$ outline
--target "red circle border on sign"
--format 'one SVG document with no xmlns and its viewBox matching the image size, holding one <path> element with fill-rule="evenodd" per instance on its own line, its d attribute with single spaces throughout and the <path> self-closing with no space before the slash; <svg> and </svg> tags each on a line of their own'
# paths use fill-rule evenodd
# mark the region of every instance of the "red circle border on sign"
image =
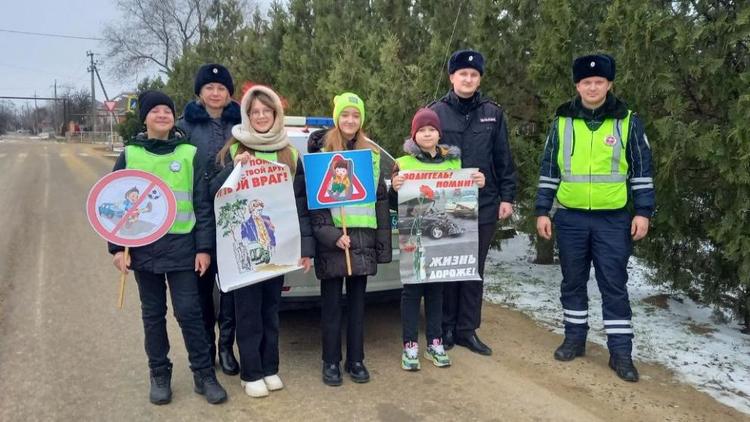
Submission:
<svg viewBox="0 0 750 422">
<path fill-rule="evenodd" d="M 153 174 L 141 170 L 131 169 L 126 169 L 113 172 L 105 176 L 95 183 L 91 189 L 87 198 L 86 209 L 87 219 L 97 234 L 109 242 L 120 246 L 129 247 L 138 247 L 147 245 L 152 243 L 164 236 L 169 230 L 175 221 L 176 215 L 176 199 L 173 192 L 165 182 Z M 157 230 L 149 236 L 137 239 L 126 239 L 118 236 L 112 233 L 103 226 L 98 217 L 96 210 L 96 200 L 107 185 L 114 181 L 126 177 L 136 177 L 144 179 L 160 188 L 164 192 L 167 205 L 167 217 L 163 225 Z M 144 191 L 144 196 L 148 193 Z"/>
</svg>

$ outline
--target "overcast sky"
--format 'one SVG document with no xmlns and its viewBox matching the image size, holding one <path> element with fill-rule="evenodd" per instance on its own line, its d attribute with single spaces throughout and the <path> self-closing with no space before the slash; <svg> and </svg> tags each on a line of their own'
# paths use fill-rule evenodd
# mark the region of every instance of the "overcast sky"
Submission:
<svg viewBox="0 0 750 422">
<path fill-rule="evenodd" d="M 107 72 L 106 50 L 104 45 L 99 41 L 20 34 L 4 31 L 18 31 L 100 38 L 105 25 L 119 17 L 114 0 L 0 0 L 0 96 L 33 96 L 35 92 L 39 96 L 52 96 L 55 78 L 60 92 L 60 86 L 72 86 L 76 88 L 90 88 L 90 75 L 87 71 L 89 60 L 86 54 L 87 49 L 97 53 L 101 62 L 99 69 L 107 92 L 111 97 L 125 90 L 133 89 L 139 79 L 156 73 L 148 70 L 133 76 L 131 80 L 119 81 Z M 103 97 L 97 80 L 96 85 L 97 100 L 103 101 Z M 260 1 L 261 6 L 268 2 Z"/>
<path fill-rule="evenodd" d="M 100 41 L 60 38 L 12 33 L 0 31 L 0 96 L 32 96 L 35 92 L 39 96 L 52 96 L 54 82 L 57 78 L 58 87 L 65 85 L 76 87 L 90 87 L 90 75 L 87 71 L 88 61 L 86 50 L 104 54 L 105 50 Z M 113 0 L 22 0 L 18 1 L 0 0 L 2 4 L 0 16 L 0 30 L 35 32 L 99 38 L 105 23 L 116 18 L 118 14 Z M 132 85 L 133 81 L 115 81 L 106 71 L 106 62 L 102 56 L 103 66 L 100 72 L 109 95 L 113 96 Z M 102 100 L 101 89 L 97 86 L 97 99 Z"/>
</svg>

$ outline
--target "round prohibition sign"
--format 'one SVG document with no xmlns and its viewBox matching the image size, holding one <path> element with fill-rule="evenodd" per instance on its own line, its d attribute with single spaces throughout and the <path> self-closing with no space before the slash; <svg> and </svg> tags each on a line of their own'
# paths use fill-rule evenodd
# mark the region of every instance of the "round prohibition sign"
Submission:
<svg viewBox="0 0 750 422">
<path fill-rule="evenodd" d="M 87 218 L 94 230 L 104 239 L 114 244 L 126 247 L 135 247 L 144 246 L 154 242 L 165 235 L 174 223 L 176 216 L 176 199 L 174 193 L 163 180 L 152 174 L 141 170 L 127 169 L 113 172 L 100 179 L 90 190 L 86 205 Z"/>
</svg>

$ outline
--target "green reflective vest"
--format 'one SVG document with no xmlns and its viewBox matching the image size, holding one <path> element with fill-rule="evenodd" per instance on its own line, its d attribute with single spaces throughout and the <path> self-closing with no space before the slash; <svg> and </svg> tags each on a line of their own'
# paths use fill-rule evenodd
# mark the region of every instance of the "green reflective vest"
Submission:
<svg viewBox="0 0 750 422">
<path fill-rule="evenodd" d="M 195 225 L 196 219 L 193 207 L 193 189 L 194 177 L 193 160 L 196 153 L 196 147 L 189 144 L 179 144 L 172 153 L 162 155 L 150 153 L 144 147 L 132 145 L 125 148 L 126 168 L 142 170 L 153 174 L 162 179 L 174 193 L 176 201 L 176 218 L 168 233 L 181 234 L 190 233 Z"/>
<path fill-rule="evenodd" d="M 375 202 L 369 203 L 362 203 L 333 208 L 330 208 L 333 222 L 335 226 L 341 228 L 345 222 L 347 228 L 368 228 L 377 229 L 377 222 Z M 380 154 L 372 150 L 372 160 L 375 190 L 377 189 L 380 172 Z M 342 218 L 342 207 L 343 209 L 344 218 Z"/>
<path fill-rule="evenodd" d="M 410 155 L 406 155 L 396 159 L 396 161 L 400 170 L 453 170 L 461 168 L 461 162 L 460 158 L 453 158 L 447 159 L 439 163 L 425 163 Z"/>
<path fill-rule="evenodd" d="M 631 112 L 623 119 L 606 119 L 596 131 L 591 131 L 583 119 L 578 119 L 559 117 L 557 123 L 560 145 L 557 157 L 557 163 L 561 172 L 561 182 L 556 194 L 557 201 L 564 207 L 591 210 L 619 209 L 625 207 L 628 197 L 626 184 L 628 168 L 626 157 L 626 147 L 628 140 Z"/>
</svg>

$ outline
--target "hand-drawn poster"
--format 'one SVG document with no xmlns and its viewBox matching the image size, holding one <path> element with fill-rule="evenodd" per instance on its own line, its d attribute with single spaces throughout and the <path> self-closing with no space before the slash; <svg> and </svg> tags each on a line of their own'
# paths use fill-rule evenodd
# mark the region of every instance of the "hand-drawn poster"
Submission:
<svg viewBox="0 0 750 422">
<path fill-rule="evenodd" d="M 299 269 L 298 263 L 301 253 L 299 224 L 293 187 L 293 179 L 287 166 L 253 157 L 247 165 L 236 166 L 216 195 L 214 204 L 216 223 L 217 261 L 219 276 L 219 285 L 222 291 L 226 292 L 284 274 Z"/>
</svg>

